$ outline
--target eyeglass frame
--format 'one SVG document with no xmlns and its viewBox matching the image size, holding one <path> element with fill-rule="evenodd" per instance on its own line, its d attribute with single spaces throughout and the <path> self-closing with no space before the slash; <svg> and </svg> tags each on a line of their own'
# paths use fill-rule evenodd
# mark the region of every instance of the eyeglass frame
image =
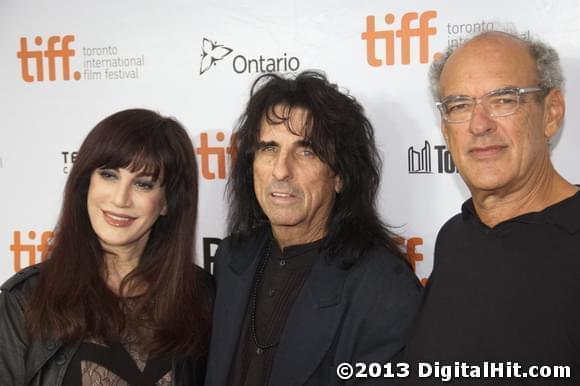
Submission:
<svg viewBox="0 0 580 386">
<path fill-rule="evenodd" d="M 486 113 L 491 117 L 501 117 L 513 115 L 518 110 L 520 103 L 520 98 L 526 94 L 544 91 L 549 91 L 546 88 L 538 86 L 532 86 L 530 87 L 525 87 L 521 88 L 515 87 L 509 87 L 492 90 L 478 98 L 466 95 L 454 95 L 448 96 L 440 101 L 436 102 L 435 105 L 438 109 L 443 119 L 448 123 L 464 123 L 470 121 L 473 116 L 473 112 L 478 104 L 482 104 Z M 508 91 L 516 91 L 516 100 L 517 104 L 514 110 L 505 114 L 500 115 L 491 113 L 483 102 L 483 100 L 491 95 Z M 468 99 L 474 102 L 473 107 L 469 113 L 469 117 L 463 120 L 456 120 L 450 121 L 445 110 L 444 104 L 450 100 L 457 99 Z"/>
</svg>

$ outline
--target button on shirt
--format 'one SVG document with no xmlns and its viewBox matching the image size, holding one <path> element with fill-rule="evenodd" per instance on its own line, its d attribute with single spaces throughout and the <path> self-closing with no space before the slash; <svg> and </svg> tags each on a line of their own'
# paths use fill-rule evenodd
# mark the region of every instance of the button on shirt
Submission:
<svg viewBox="0 0 580 386">
<path fill-rule="evenodd" d="M 258 341 L 261 345 L 277 344 L 279 340 L 293 304 L 301 290 L 316 259 L 321 258 L 319 249 L 324 239 L 310 243 L 288 247 L 281 251 L 276 242 L 272 240 L 271 255 L 266 266 L 258 293 L 256 306 L 256 330 Z M 251 323 L 252 301 L 250 296 L 245 317 L 240 333 L 240 337 L 229 378 L 229 385 L 235 385 L 256 386 L 267 385 L 278 345 L 265 349 L 258 348 L 254 342 Z"/>
</svg>

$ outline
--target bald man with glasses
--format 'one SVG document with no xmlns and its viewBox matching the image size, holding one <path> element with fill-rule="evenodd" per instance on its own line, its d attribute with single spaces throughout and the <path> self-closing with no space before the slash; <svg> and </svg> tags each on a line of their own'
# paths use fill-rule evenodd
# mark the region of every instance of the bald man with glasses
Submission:
<svg viewBox="0 0 580 386">
<path fill-rule="evenodd" d="M 564 118 L 563 76 L 556 51 L 542 42 L 522 39 L 516 35 L 502 32 L 487 32 L 474 37 L 455 50 L 450 50 L 431 66 L 431 86 L 441 117 L 442 132 L 457 167 L 472 196 L 462 207 L 461 213 L 450 219 L 439 232 L 435 248 L 434 268 L 429 281 L 425 300 L 405 356 L 412 370 L 407 384 L 426 385 L 445 383 L 455 385 L 580 385 L 580 197 L 579 188 L 559 175 L 551 162 L 549 140 L 558 133 Z"/>
</svg>

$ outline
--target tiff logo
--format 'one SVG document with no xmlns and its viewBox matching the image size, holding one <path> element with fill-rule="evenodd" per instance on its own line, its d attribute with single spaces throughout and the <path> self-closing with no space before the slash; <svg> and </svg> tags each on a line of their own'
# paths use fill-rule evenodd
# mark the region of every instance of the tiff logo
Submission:
<svg viewBox="0 0 580 386">
<path fill-rule="evenodd" d="M 235 162 L 235 152 L 232 146 L 224 145 L 225 135 L 223 132 L 219 131 L 215 134 L 215 138 L 220 145 L 214 146 L 210 146 L 208 133 L 200 133 L 200 146 L 195 149 L 196 154 L 200 156 L 200 167 L 203 178 L 208 180 L 221 179 L 226 179 L 226 169 L 227 159 L 226 155 L 230 155 L 232 164 Z M 231 139 L 231 144 L 235 139 L 235 133 Z"/>
<path fill-rule="evenodd" d="M 413 174 L 427 174 L 432 173 L 432 163 L 431 146 L 429 142 L 425 140 L 423 148 L 415 150 L 413 146 L 408 148 L 408 173 Z M 453 161 L 451 154 L 447 149 L 445 145 L 435 145 L 434 147 L 437 157 L 436 161 L 437 169 L 437 173 L 441 174 L 445 173 L 449 174 L 458 172 L 458 171 Z"/>
<path fill-rule="evenodd" d="M 13 231 L 13 240 L 9 250 L 13 252 L 14 272 L 17 272 L 26 267 L 38 263 L 46 258 L 50 249 L 50 241 L 53 236 L 53 231 L 48 231 L 42 232 L 40 236 L 40 243 L 36 243 L 36 231 L 28 231 L 28 239 L 31 241 L 23 245 L 21 238 L 21 231 Z M 27 253 L 28 257 L 27 265 L 23 265 L 23 253 Z M 37 252 L 39 252 L 42 260 L 36 260 Z"/>
<path fill-rule="evenodd" d="M 22 79 L 26 82 L 45 81 L 45 64 L 48 68 L 48 80 L 53 81 L 57 80 L 57 58 L 59 58 L 61 66 L 62 80 L 70 80 L 71 69 L 70 66 L 70 58 L 75 56 L 75 50 L 70 48 L 70 44 L 74 41 L 74 35 L 66 35 L 61 38 L 60 36 L 52 36 L 48 38 L 47 47 L 43 49 L 43 38 L 39 36 L 35 36 L 34 44 L 38 49 L 35 50 L 29 49 L 27 37 L 20 37 L 20 51 L 17 52 L 17 58 L 20 58 Z M 80 72 L 76 71 L 72 74 L 75 80 L 79 80 L 81 76 Z"/>
<path fill-rule="evenodd" d="M 411 63 L 411 42 L 412 38 L 418 38 L 419 42 L 419 62 L 423 64 L 428 63 L 429 57 L 429 36 L 437 34 L 437 29 L 429 25 L 430 20 L 438 16 L 436 11 L 424 11 L 420 16 L 417 12 L 405 13 L 401 19 L 401 27 L 397 30 L 386 29 L 382 30 L 377 30 L 376 25 L 375 16 L 371 15 L 366 17 L 366 31 L 361 34 L 362 40 L 366 41 L 366 47 L 367 61 L 370 66 L 378 67 L 384 64 L 389 66 L 395 64 L 396 55 L 395 52 L 396 38 L 399 39 L 400 46 L 401 64 L 406 65 Z M 391 13 L 387 13 L 384 18 L 386 25 L 392 25 L 396 20 L 395 15 Z M 411 22 L 419 18 L 419 26 L 415 28 L 411 27 Z"/>
<path fill-rule="evenodd" d="M 422 262 L 424 259 L 424 255 L 418 251 L 418 247 L 422 246 L 424 242 L 422 237 L 412 237 L 407 239 L 400 237 L 396 237 L 394 240 L 403 250 L 406 258 L 411 265 L 414 272 L 416 272 L 416 266 L 417 262 Z M 421 283 L 425 286 L 427 283 L 428 278 L 420 278 Z"/>
</svg>

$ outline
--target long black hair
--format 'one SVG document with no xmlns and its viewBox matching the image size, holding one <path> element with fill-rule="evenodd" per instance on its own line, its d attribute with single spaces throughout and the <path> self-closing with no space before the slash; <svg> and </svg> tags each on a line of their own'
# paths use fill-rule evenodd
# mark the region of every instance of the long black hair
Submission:
<svg viewBox="0 0 580 386">
<path fill-rule="evenodd" d="M 200 272 L 193 264 L 198 192 L 197 164 L 193 152 L 193 145 L 185 129 L 175 120 L 145 109 L 131 109 L 116 113 L 99 122 L 85 139 L 67 181 L 60 218 L 56 228 L 52 251 L 41 269 L 39 280 L 27 300 L 26 325 L 30 337 L 70 342 L 91 338 L 105 341 L 119 339 L 128 322 L 118 296 L 109 289 L 103 278 L 105 268 L 104 251 L 90 223 L 87 208 L 87 199 L 91 174 L 98 168 L 127 168 L 132 171 L 144 170 L 164 187 L 168 213 L 157 219 L 138 266 L 123 279 L 120 289 L 145 288 L 145 292 L 136 299 L 135 314 L 151 323 L 152 335 L 137 336 L 146 347 L 148 354 L 192 355 L 205 356 L 207 351 L 210 319 L 209 291 Z"/>
<path fill-rule="evenodd" d="M 318 72 L 306 71 L 292 77 L 286 77 L 276 74 L 266 74 L 259 77 L 251 88 L 250 99 L 234 133 L 232 143 L 236 156 L 233 163 L 227 191 L 230 202 L 228 226 L 235 242 L 253 229 L 269 223 L 255 196 L 253 181 L 253 162 L 259 139 L 261 122 L 263 117 L 272 123 L 285 123 L 289 131 L 288 119 L 292 109 L 299 108 L 306 110 L 305 136 L 319 158 L 331 168 L 342 179 L 342 190 L 337 196 L 327 223 L 327 235 L 325 247 L 329 256 L 339 256 L 341 266 L 348 269 L 368 249 L 376 245 L 382 245 L 398 256 L 403 256 L 393 239 L 393 234 L 379 217 L 376 206 L 376 199 L 380 183 L 382 162 L 374 140 L 374 129 L 365 115 L 362 107 L 354 98 L 339 91 L 337 86 L 330 83 L 324 75 Z M 284 115 L 276 114 L 275 107 L 283 107 Z"/>
</svg>

